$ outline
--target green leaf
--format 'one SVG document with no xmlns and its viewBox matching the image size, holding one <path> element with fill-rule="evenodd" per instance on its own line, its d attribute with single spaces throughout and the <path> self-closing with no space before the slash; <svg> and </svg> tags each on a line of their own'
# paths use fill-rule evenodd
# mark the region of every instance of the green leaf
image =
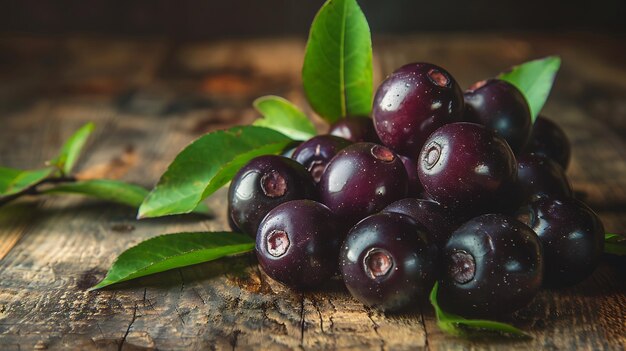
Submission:
<svg viewBox="0 0 626 351">
<path fill-rule="evenodd" d="M 440 307 L 437 301 L 438 287 L 438 283 L 435 283 L 430 295 L 430 301 L 435 311 L 437 320 L 437 324 L 441 330 L 452 335 L 469 337 L 487 334 L 495 334 L 503 336 L 510 336 L 528 338 L 532 337 L 521 330 L 507 324 L 490 320 L 470 319 L 466 319 L 460 316 L 443 311 Z"/>
<path fill-rule="evenodd" d="M 192 265 L 217 259 L 223 257 L 252 251 L 255 244 L 253 239 L 246 235 L 229 232 L 199 232 L 191 233 L 187 232 L 157 236 L 142 242 L 119 255 L 103 280 L 88 290 L 94 290 L 117 283 L 168 270 Z"/>
<path fill-rule="evenodd" d="M 127 205 L 134 207 L 138 207 L 147 195 L 148 191 L 142 187 L 116 180 L 94 179 L 74 182 L 60 183 L 49 189 L 42 191 L 47 194 L 75 194 L 84 195 Z"/>
<path fill-rule="evenodd" d="M 615 234 L 606 233 L 605 235 L 604 252 L 608 254 L 623 256 L 626 255 L 626 238 L 622 236 Z"/>
<path fill-rule="evenodd" d="M 275 143 L 264 145 L 245 153 L 243 153 L 233 158 L 233 160 L 223 165 L 209 182 L 206 187 L 202 195 L 202 198 L 206 198 L 231 180 L 241 167 L 257 156 L 279 153 L 291 142 L 287 141 L 285 142 Z"/>
<path fill-rule="evenodd" d="M 79 156 L 88 138 L 95 128 L 94 124 L 90 122 L 84 125 L 67 140 L 56 157 L 48 162 L 49 164 L 58 168 L 63 175 L 69 175 Z"/>
<path fill-rule="evenodd" d="M 230 180 L 240 165 L 261 154 L 278 153 L 292 140 L 280 133 L 271 129 L 257 126 L 244 126 L 222 131 L 212 132 L 197 139 L 180 152 L 163 175 L 156 186 L 149 194 L 141 205 L 139 211 L 139 218 L 157 217 L 161 216 L 191 212 L 201 201 Z"/>
<path fill-rule="evenodd" d="M 319 115 L 331 123 L 342 117 L 364 115 L 369 115 L 371 111 L 373 92 L 372 46 L 369 25 L 363 13 L 355 0 L 327 0 L 316 16 L 311 27 L 303 64 L 302 77 L 305 93 L 310 104 Z"/>
<path fill-rule="evenodd" d="M 532 120 L 534 122 L 544 105 L 549 95 L 561 63 L 560 57 L 556 56 L 550 56 L 545 58 L 531 61 L 515 66 L 508 72 L 501 73 L 498 77 L 516 86 L 524 95 L 530 107 Z"/>
<path fill-rule="evenodd" d="M 22 170 L 0 167 L 0 196 L 6 196 L 18 193 L 40 182 L 52 174 L 54 170 L 53 168 L 47 168 L 35 170 Z"/>
<path fill-rule="evenodd" d="M 80 181 L 56 184 L 51 188 L 41 191 L 46 194 L 70 194 L 83 195 L 126 205 L 136 208 L 138 208 L 148 194 L 148 190 L 140 186 L 116 180 L 98 179 Z M 193 212 L 205 214 L 210 213 L 209 209 L 206 205 L 201 203 L 197 207 Z"/>
<path fill-rule="evenodd" d="M 290 137 L 295 140 L 306 140 L 316 135 L 316 130 L 310 119 L 296 106 L 284 98 L 276 96 L 264 96 L 255 100 L 253 104 L 256 109 L 265 117 L 254 121 L 253 125 L 270 128 L 278 131 L 285 135 Z"/>
</svg>

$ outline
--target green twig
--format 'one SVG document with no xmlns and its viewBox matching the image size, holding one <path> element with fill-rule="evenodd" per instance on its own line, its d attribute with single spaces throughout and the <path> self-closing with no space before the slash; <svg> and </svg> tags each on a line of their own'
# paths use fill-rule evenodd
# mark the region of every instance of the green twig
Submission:
<svg viewBox="0 0 626 351">
<path fill-rule="evenodd" d="M 39 189 L 40 186 L 48 184 L 52 184 L 67 183 L 75 182 L 78 180 L 72 176 L 61 176 L 59 177 L 53 177 L 44 179 L 30 186 L 19 192 L 4 197 L 0 197 L 0 207 L 1 207 L 23 196 L 28 195 L 39 195 L 42 193 Z"/>
</svg>

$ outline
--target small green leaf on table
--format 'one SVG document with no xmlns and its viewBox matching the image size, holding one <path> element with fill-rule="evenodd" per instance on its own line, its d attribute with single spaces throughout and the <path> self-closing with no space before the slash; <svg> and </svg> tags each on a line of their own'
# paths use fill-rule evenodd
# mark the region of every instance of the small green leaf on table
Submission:
<svg viewBox="0 0 626 351">
<path fill-rule="evenodd" d="M 620 235 L 607 233 L 605 235 L 604 252 L 608 254 L 623 256 L 626 255 L 626 238 Z"/>
<path fill-rule="evenodd" d="M 94 179 L 88 180 L 56 184 L 51 188 L 42 191 L 47 194 L 75 194 L 84 195 L 123 204 L 137 208 L 141 204 L 149 192 L 142 187 L 116 180 Z"/>
<path fill-rule="evenodd" d="M 303 86 L 308 100 L 313 109 L 323 118 L 331 123 L 347 115 L 357 116 L 361 115 L 366 116 L 370 114 L 372 105 L 373 89 L 372 47 L 370 29 L 366 18 L 355 0 L 328 0 L 317 14 L 311 26 L 304 59 L 302 74 Z"/>
<path fill-rule="evenodd" d="M 509 82 L 517 87 L 524 95 L 530 107 L 532 120 L 534 122 L 542 109 L 550 93 L 557 73 L 560 67 L 561 61 L 560 57 L 556 56 L 551 56 L 527 62 L 517 66 L 512 67 L 509 71 L 501 73 L 498 78 Z"/>
<path fill-rule="evenodd" d="M 255 126 L 241 126 L 226 130 L 209 133 L 197 139 L 179 153 L 163 175 L 156 186 L 149 194 L 140 206 L 138 218 L 157 217 L 176 214 L 188 213 L 194 210 L 202 200 L 227 183 L 237 171 L 239 166 L 244 164 L 251 159 L 262 154 L 276 154 L 281 152 L 292 140 L 286 136 L 272 129 Z"/>
<path fill-rule="evenodd" d="M 3 167 L 0 167 L 0 196 L 6 196 L 18 193 L 32 186 L 37 184 L 51 175 L 54 170 L 53 168 L 46 168 L 35 170 L 21 170 Z"/>
<path fill-rule="evenodd" d="M 83 126 L 68 139 L 62 147 L 58 155 L 53 159 L 49 161 L 49 165 L 57 167 L 61 171 L 62 175 L 69 175 L 79 156 L 88 138 L 95 128 L 94 123 L 90 122 Z"/>
<path fill-rule="evenodd" d="M 256 109 L 264 117 L 254 121 L 253 125 L 274 129 L 295 140 L 306 140 L 316 135 L 316 131 L 315 127 L 309 118 L 296 106 L 284 98 L 276 96 L 264 96 L 255 100 L 253 104 Z"/>
<path fill-rule="evenodd" d="M 144 241 L 120 254 L 102 281 L 89 290 L 99 289 L 113 284 L 164 271 L 214 260 L 223 257 L 248 252 L 253 250 L 255 243 L 253 239 L 246 235 L 229 232 L 199 232 L 191 233 L 187 232 L 158 236 Z"/>
<path fill-rule="evenodd" d="M 532 337 L 519 329 L 507 324 L 495 321 L 475 319 L 466 319 L 463 317 L 443 311 L 439 305 L 437 300 L 438 288 L 438 283 L 435 283 L 430 295 L 430 301 L 435 311 L 438 326 L 443 331 L 452 335 L 469 337 L 474 336 L 493 334 L 501 336 L 509 336 L 525 338 L 530 338 Z"/>
</svg>

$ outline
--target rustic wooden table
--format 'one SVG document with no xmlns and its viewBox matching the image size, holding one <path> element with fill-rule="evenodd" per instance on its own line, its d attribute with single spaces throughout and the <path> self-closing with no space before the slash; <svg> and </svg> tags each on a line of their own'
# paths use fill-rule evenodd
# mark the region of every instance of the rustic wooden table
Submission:
<svg viewBox="0 0 626 351">
<path fill-rule="evenodd" d="M 624 260 L 605 260 L 591 278 L 576 287 L 560 291 L 542 291 L 529 308 L 518 313 L 512 320 L 535 337 L 530 341 L 468 340 L 444 335 L 436 326 L 432 310 L 427 306 L 398 315 L 386 315 L 367 309 L 351 298 L 338 280 L 318 292 L 299 293 L 288 291 L 262 274 L 250 255 L 163 273 L 101 291 L 87 293 L 86 289 L 102 278 L 116 256 L 130 246 L 159 233 L 226 229 L 224 188 L 206 202 L 215 210 L 214 218 L 186 216 L 136 221 L 134 209 L 73 196 L 24 199 L 0 209 L 0 350 L 41 349 L 434 349 L 626 349 L 626 292 Z M 305 42 L 298 39 L 247 40 L 206 43 L 175 43 L 164 40 L 128 40 L 78 37 L 64 38 L 4 37 L 0 39 L 0 165 L 25 168 L 41 166 L 73 131 L 88 120 L 97 123 L 97 129 L 79 165 L 82 176 L 119 178 L 151 188 L 181 147 L 205 132 L 251 121 L 256 117 L 250 101 L 264 94 L 280 94 L 305 107 L 299 76 Z M 563 126 L 574 145 L 573 159 L 568 171 L 575 189 L 584 193 L 589 204 L 599 212 L 608 232 L 626 231 L 626 50 L 619 37 L 569 35 L 527 36 L 467 35 L 452 34 L 378 38 L 374 41 L 376 80 L 402 64 L 415 60 L 436 62 L 451 71 L 464 86 L 526 60 L 550 54 L 561 54 L 564 62 L 554 90 L 544 112 Z"/>
</svg>

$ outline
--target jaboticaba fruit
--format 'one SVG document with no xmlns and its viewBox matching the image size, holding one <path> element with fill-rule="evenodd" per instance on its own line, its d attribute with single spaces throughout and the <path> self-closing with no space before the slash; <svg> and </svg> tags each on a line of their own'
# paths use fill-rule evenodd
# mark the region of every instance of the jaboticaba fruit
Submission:
<svg viewBox="0 0 626 351">
<path fill-rule="evenodd" d="M 349 140 L 331 135 L 318 135 L 302 143 L 293 153 L 292 158 L 304 166 L 311 174 L 316 183 L 319 181 L 329 161 L 342 149 L 353 143 Z"/>
<path fill-rule="evenodd" d="M 504 139 L 482 125 L 464 122 L 446 124 L 433 133 L 427 140 L 418 158 L 418 175 L 425 190 L 434 200 L 458 210 L 462 210 L 471 213 L 487 213 L 499 197 L 506 186 L 514 182 L 516 175 L 516 161 L 512 151 Z"/>
<path fill-rule="evenodd" d="M 569 140 L 563 130 L 554 122 L 540 115 L 534 123 L 530 139 L 525 149 L 526 152 L 530 153 L 541 154 L 553 160 L 562 166 L 564 170 L 567 169 L 570 160 L 571 148 Z"/>
<path fill-rule="evenodd" d="M 279 205 L 268 213 L 261 223 L 256 238 L 256 251 L 259 262 L 264 271 L 272 278 L 288 286 L 298 289 L 316 287 L 330 278 L 337 270 L 339 247 L 345 235 L 338 227 L 336 218 L 327 207 L 320 203 L 310 200 L 294 200 Z"/>
<path fill-rule="evenodd" d="M 570 198 L 555 198 L 547 196 L 537 198 L 519 211 L 517 217 L 531 228 L 539 237 L 543 246 L 545 261 L 545 273 L 544 286 L 564 286 L 573 285 L 585 279 L 592 274 L 597 266 L 604 248 L 604 229 L 601 221 L 593 211 L 580 201 Z"/>
<path fill-rule="evenodd" d="M 339 120 L 330 127 L 329 134 L 347 139 L 353 142 L 368 142 L 381 143 L 375 130 L 372 119 L 366 116 L 358 116 L 356 117 L 347 117 Z"/>
<path fill-rule="evenodd" d="M 523 94 L 513 85 L 504 80 L 492 79 L 476 83 L 464 93 L 465 109 L 464 121 L 479 123 L 494 131 L 505 139 L 515 154 L 519 153 L 526 144 L 530 136 L 532 126 L 530 109 Z"/>
<path fill-rule="evenodd" d="M 527 200 L 531 199 L 537 195 L 550 195 L 554 197 L 570 197 L 572 194 L 572 190 L 565 173 L 561 166 L 549 158 L 536 154 L 523 154 L 517 158 L 518 163 L 517 172 L 517 185 L 521 194 L 523 199 Z"/>
<path fill-rule="evenodd" d="M 408 196 L 413 197 L 417 197 L 422 191 L 423 193 L 423 188 L 420 183 L 417 171 L 417 163 L 415 158 L 405 157 L 407 156 L 398 155 L 402 162 L 405 167 L 406 173 L 407 171 L 409 185 L 408 190 Z"/>
<path fill-rule="evenodd" d="M 342 246 L 340 256 L 340 265 L 344 282 L 353 296 L 366 305 L 387 311 L 396 311 L 418 302 L 427 295 L 434 284 L 437 255 L 436 246 L 430 239 L 424 228 L 410 217 L 396 213 L 379 213 L 366 218 L 352 228 Z"/>
<path fill-rule="evenodd" d="M 408 177 L 403 164 L 399 157 L 387 147 L 372 143 L 356 143 L 341 150 L 329 163 L 318 185 L 321 202 L 328 206 L 341 220 L 351 226 L 368 215 L 379 211 L 391 202 L 406 197 L 408 188 Z"/>
<path fill-rule="evenodd" d="M 438 247 L 443 248 L 452 232 L 460 225 L 457 216 L 453 214 L 446 208 L 442 205 L 432 200 L 412 198 L 405 198 L 392 203 L 383 209 L 382 212 L 390 212 L 403 214 L 411 217 L 426 228 L 431 238 Z"/>
<path fill-rule="evenodd" d="M 453 232 L 442 253 L 443 269 L 440 279 L 439 301 L 444 310 L 467 317 L 489 317 L 512 312 L 526 306 L 541 288 L 544 265 L 541 244 L 538 237 L 529 227 L 509 216 L 493 214 L 487 214 L 475 218 L 467 222 Z"/>
<path fill-rule="evenodd" d="M 272 209 L 280 204 L 291 200 L 302 199 L 315 199 L 315 186 L 312 178 L 308 171 L 299 163 L 291 159 L 280 156 L 267 155 L 255 158 L 239 170 L 231 182 L 228 195 L 228 214 L 231 218 L 235 226 L 248 235 L 254 236 L 263 217 Z"/>
<path fill-rule="evenodd" d="M 404 66 L 392 73 L 380 86 L 375 95 L 372 114 L 376 131 L 382 143 L 400 154 L 412 157 L 417 156 L 423 144 L 430 134 L 443 125 L 461 120 L 464 108 L 462 91 L 452 76 L 444 69 L 436 65 L 425 63 L 413 63 Z"/>
</svg>

